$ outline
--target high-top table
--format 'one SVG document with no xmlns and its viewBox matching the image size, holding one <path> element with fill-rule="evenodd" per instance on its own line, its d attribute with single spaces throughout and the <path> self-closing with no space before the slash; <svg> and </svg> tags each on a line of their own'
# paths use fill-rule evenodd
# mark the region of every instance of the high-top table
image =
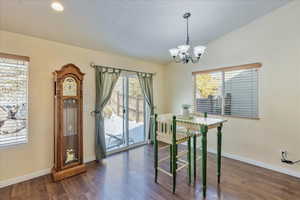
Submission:
<svg viewBox="0 0 300 200">
<path fill-rule="evenodd" d="M 221 160 L 222 138 L 222 129 L 223 123 L 227 122 L 227 120 L 221 119 L 210 118 L 206 118 L 194 115 L 193 116 L 187 118 L 179 115 L 176 118 L 176 126 L 184 127 L 192 134 L 193 140 L 193 162 L 194 180 L 196 177 L 196 137 L 200 135 L 201 135 L 202 149 L 202 157 L 201 155 L 202 163 L 202 175 L 203 195 L 205 198 L 206 194 L 206 190 L 207 164 L 207 133 L 209 129 L 212 129 L 217 128 L 217 177 L 218 183 L 220 183 L 221 169 Z"/>
</svg>

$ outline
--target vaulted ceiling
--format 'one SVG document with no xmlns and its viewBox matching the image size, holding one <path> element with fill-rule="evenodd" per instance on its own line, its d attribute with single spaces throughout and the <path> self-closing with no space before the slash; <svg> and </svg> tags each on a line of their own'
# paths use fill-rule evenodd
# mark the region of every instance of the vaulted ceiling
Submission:
<svg viewBox="0 0 300 200">
<path fill-rule="evenodd" d="M 101 50 L 142 59 L 162 63 L 166 63 L 171 61 L 168 50 L 184 42 L 185 38 L 185 22 L 182 18 L 182 14 L 187 11 L 191 12 L 192 16 L 190 20 L 190 30 L 191 42 L 195 45 L 206 44 L 210 41 L 215 39 L 256 19 L 289 2 L 291 0 L 60 0 L 65 8 L 64 12 L 60 13 L 53 11 L 50 6 L 51 0 L 0 0 L 0 28 L 9 31 L 37 37 L 96 50 Z"/>
</svg>

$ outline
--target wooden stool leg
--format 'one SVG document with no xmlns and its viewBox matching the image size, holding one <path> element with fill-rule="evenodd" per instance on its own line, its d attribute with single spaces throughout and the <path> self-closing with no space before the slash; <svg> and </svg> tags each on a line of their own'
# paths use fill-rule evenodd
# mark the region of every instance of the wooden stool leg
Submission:
<svg viewBox="0 0 300 200">
<path fill-rule="evenodd" d="M 188 159 L 188 183 L 191 184 L 191 166 L 192 168 L 191 163 L 191 138 L 189 138 L 188 141 L 188 151 L 187 155 Z"/>
<path fill-rule="evenodd" d="M 170 152 L 170 164 L 169 162 L 170 166 L 170 173 L 172 173 L 172 146 L 171 144 L 169 148 Z"/>
<path fill-rule="evenodd" d="M 173 193 L 175 193 L 176 183 L 176 178 L 177 162 L 177 144 L 173 145 L 171 146 L 173 146 L 172 159 L 173 163 L 172 164 L 173 170 L 172 168 L 173 182 Z"/>
<path fill-rule="evenodd" d="M 173 193 L 175 193 L 176 183 L 176 179 L 177 163 L 177 149 L 176 132 L 176 116 L 173 116 L 172 129 L 172 147 L 173 151 L 172 152 L 172 168 L 173 184 Z"/>
<path fill-rule="evenodd" d="M 158 166 L 158 147 L 157 142 L 155 142 L 154 147 L 154 155 L 155 153 L 154 157 L 155 157 L 154 161 L 155 167 L 154 166 L 155 170 L 155 183 L 157 183 L 158 168 L 157 170 Z"/>
<path fill-rule="evenodd" d="M 196 157 L 197 143 L 197 137 L 195 136 L 193 136 L 193 168 L 194 182 L 196 179 Z"/>
<path fill-rule="evenodd" d="M 206 183 L 207 167 L 207 134 L 208 128 L 207 126 L 203 126 L 201 127 L 202 139 L 202 177 L 203 193 L 203 197 L 206 197 Z"/>
<path fill-rule="evenodd" d="M 157 133 L 157 115 L 155 115 L 155 119 L 154 134 L 154 161 L 155 177 L 155 183 L 157 183 L 158 167 L 158 148 Z"/>
<path fill-rule="evenodd" d="M 221 171 L 221 154 L 222 138 L 222 134 L 221 130 L 222 128 L 222 124 L 219 124 L 221 125 L 217 128 L 218 130 L 218 140 L 217 144 L 218 142 L 217 158 L 217 172 L 218 180 L 218 184 L 220 183 Z"/>
</svg>

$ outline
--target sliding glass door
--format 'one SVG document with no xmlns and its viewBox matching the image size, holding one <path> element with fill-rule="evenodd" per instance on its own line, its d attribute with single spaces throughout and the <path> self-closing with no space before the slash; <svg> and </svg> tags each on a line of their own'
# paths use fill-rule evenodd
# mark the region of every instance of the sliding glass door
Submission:
<svg viewBox="0 0 300 200">
<path fill-rule="evenodd" d="M 145 103 L 144 96 L 141 89 L 138 79 L 136 76 L 129 76 L 128 79 L 128 99 L 127 97 L 128 106 L 127 111 L 128 109 L 128 117 L 127 115 L 128 127 L 129 145 L 144 142 L 145 140 L 145 128 L 144 124 L 145 120 Z"/>
<path fill-rule="evenodd" d="M 119 79 L 113 91 L 112 96 L 108 103 L 104 109 L 105 127 L 105 131 L 106 147 L 108 152 L 116 151 L 128 148 L 132 145 L 136 145 L 141 144 L 145 142 L 145 103 L 138 79 L 135 75 L 122 75 Z"/>
<path fill-rule="evenodd" d="M 106 106 L 105 105 L 104 112 L 104 117 L 105 135 L 106 145 L 107 151 L 117 148 L 124 147 L 126 144 L 124 128 L 124 119 L 125 113 L 123 112 L 124 108 L 124 95 L 123 97 L 124 91 L 124 80 L 121 76 L 117 82 L 112 94 L 111 98 Z"/>
</svg>

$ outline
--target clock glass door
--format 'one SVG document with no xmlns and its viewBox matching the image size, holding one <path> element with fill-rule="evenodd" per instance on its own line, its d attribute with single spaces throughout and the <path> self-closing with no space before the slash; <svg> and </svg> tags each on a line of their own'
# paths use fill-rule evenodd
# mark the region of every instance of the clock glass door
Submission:
<svg viewBox="0 0 300 200">
<path fill-rule="evenodd" d="M 79 147 L 78 140 L 78 117 L 77 119 L 78 111 L 78 104 L 77 100 L 72 98 L 68 98 L 63 101 L 63 123 L 64 121 L 63 134 L 64 138 L 63 139 L 63 143 L 64 157 L 63 155 L 64 161 L 64 165 L 67 165 L 75 162 L 79 160 L 78 153 L 78 145 Z"/>
</svg>

